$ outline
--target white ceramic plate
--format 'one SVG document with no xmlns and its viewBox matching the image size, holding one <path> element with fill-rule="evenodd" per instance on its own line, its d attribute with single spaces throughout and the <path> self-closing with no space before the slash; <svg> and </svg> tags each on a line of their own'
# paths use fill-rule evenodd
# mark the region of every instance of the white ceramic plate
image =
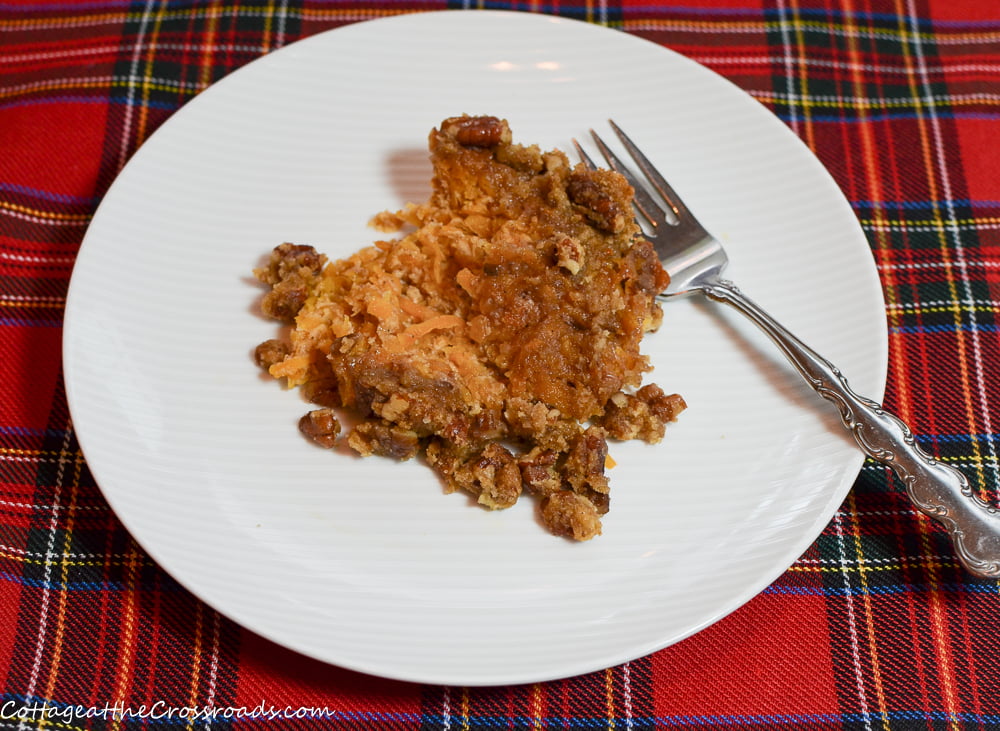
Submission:
<svg viewBox="0 0 1000 731">
<path fill-rule="evenodd" d="M 783 124 L 743 92 L 690 60 L 624 33 L 551 17 L 509 13 L 444 11 L 367 22 L 317 35 L 256 61 L 212 87 L 178 112 L 140 149 L 107 194 L 87 234 L 73 277 L 65 329 L 66 380 L 75 427 L 96 480 L 127 528 L 161 566 L 210 605 L 257 633 L 315 658 L 373 674 L 432 683 L 477 685 L 540 681 L 608 667 L 669 645 L 716 621 L 761 591 L 799 557 L 834 515 L 859 471 L 863 458 L 842 433 L 832 407 L 806 389 L 765 339 L 723 306 L 688 300 L 668 305 L 663 329 L 644 345 L 656 367 L 651 379 L 686 396 L 690 407 L 661 445 L 613 444 L 612 507 L 601 538 L 579 545 L 549 536 L 536 522 L 529 498 L 507 512 L 489 513 L 459 495 L 447 495 L 425 465 L 355 458 L 314 448 L 297 433 L 296 422 L 308 405 L 259 373 L 250 356 L 253 346 L 275 334 L 275 325 L 254 313 L 261 292 L 249 272 L 280 241 L 307 242 L 334 256 L 345 255 L 379 237 L 365 225 L 371 214 L 427 197 L 426 135 L 442 118 L 464 112 L 506 116 L 518 140 L 563 148 L 612 116 L 634 136 L 731 251 L 731 277 L 849 375 L 858 391 L 880 398 L 886 370 L 886 333 L 880 288 L 865 239 L 846 201 L 816 159 Z"/>
</svg>

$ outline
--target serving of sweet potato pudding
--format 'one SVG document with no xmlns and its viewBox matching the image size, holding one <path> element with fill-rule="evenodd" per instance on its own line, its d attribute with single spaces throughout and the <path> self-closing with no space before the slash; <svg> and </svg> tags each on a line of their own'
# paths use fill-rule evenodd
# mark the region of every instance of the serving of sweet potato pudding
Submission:
<svg viewBox="0 0 1000 731">
<path fill-rule="evenodd" d="M 642 335 L 659 327 L 663 313 L 654 298 L 669 282 L 651 245 L 643 239 L 631 213 L 632 188 L 618 173 L 570 165 L 566 154 L 513 143 L 508 122 L 491 116 L 446 118 L 428 137 L 434 177 L 429 201 L 375 216 L 373 226 L 395 236 L 333 263 L 310 246 L 283 243 L 255 276 L 270 288 L 261 301 L 263 314 L 291 324 L 288 340 L 267 340 L 254 351 L 259 366 L 301 391 L 317 407 L 302 417 L 299 430 L 324 448 L 346 442 L 356 453 L 406 460 L 422 454 L 449 491 L 465 490 L 490 509 L 510 508 L 525 490 L 537 496 L 541 521 L 554 534 L 585 541 L 601 533 L 601 517 L 609 509 L 608 439 L 656 442 L 685 406 L 683 399 L 641 379 L 651 366 L 639 350 Z M 342 430 L 340 418 L 349 413 L 354 427 Z"/>
</svg>

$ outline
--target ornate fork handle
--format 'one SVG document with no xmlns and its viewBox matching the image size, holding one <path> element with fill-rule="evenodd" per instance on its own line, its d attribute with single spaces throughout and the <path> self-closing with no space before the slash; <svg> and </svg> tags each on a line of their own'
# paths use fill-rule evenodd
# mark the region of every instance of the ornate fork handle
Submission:
<svg viewBox="0 0 1000 731">
<path fill-rule="evenodd" d="M 747 316 L 771 338 L 815 391 L 838 406 L 844 424 L 851 432 L 861 449 L 870 457 L 892 468 L 904 483 L 911 501 L 920 511 L 941 523 L 948 531 L 962 564 L 972 573 L 985 578 L 1000 578 L 1000 513 L 973 493 L 963 473 L 934 459 L 917 445 L 909 428 L 896 416 L 886 411 L 878 404 L 854 392 L 838 369 L 796 337 L 731 283 L 725 280 L 716 280 L 698 286 L 709 298 L 732 306 Z"/>
</svg>

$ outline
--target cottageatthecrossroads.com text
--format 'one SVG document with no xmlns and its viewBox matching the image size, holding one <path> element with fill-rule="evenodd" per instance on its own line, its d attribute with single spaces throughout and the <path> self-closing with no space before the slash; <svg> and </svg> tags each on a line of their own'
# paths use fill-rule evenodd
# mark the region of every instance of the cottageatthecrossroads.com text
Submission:
<svg viewBox="0 0 1000 731">
<path fill-rule="evenodd" d="M 127 720 L 178 720 L 187 722 L 214 720 L 236 720 L 330 719 L 343 716 L 343 712 L 325 707 L 278 707 L 267 705 L 262 701 L 256 706 L 219 707 L 209 706 L 172 706 L 162 701 L 134 706 L 127 706 L 122 702 L 100 706 L 66 705 L 39 701 L 30 703 L 13 701 L 6 701 L 0 707 L 0 720 L 34 721 L 55 720 L 70 722 L 75 720 L 94 719 L 122 721 Z"/>
</svg>

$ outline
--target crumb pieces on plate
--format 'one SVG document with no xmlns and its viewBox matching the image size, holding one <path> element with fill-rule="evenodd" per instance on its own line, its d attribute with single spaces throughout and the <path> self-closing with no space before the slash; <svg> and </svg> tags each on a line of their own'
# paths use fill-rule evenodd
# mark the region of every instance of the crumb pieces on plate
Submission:
<svg viewBox="0 0 1000 731">
<path fill-rule="evenodd" d="M 642 336 L 660 326 L 662 311 L 654 298 L 669 282 L 650 243 L 643 238 L 631 214 L 632 189 L 618 173 L 571 165 L 564 152 L 514 143 L 507 121 L 489 116 L 447 118 L 429 134 L 429 148 L 434 170 L 430 200 L 374 216 L 372 226 L 395 237 L 377 242 L 334 262 L 308 245 L 284 243 L 276 247 L 255 276 L 270 288 L 260 301 L 263 314 L 292 325 L 287 339 L 264 341 L 255 350 L 256 363 L 318 406 L 299 421 L 302 433 L 325 448 L 345 442 L 358 454 L 407 460 L 422 454 L 450 492 L 465 491 L 490 510 L 511 507 L 525 491 L 537 495 L 540 520 L 554 534 L 585 541 L 601 533 L 601 516 L 609 510 L 608 439 L 658 441 L 685 406 L 683 399 L 641 379 L 651 366 L 639 350 Z M 357 423 L 343 430 L 337 412 L 350 412 Z"/>
</svg>

